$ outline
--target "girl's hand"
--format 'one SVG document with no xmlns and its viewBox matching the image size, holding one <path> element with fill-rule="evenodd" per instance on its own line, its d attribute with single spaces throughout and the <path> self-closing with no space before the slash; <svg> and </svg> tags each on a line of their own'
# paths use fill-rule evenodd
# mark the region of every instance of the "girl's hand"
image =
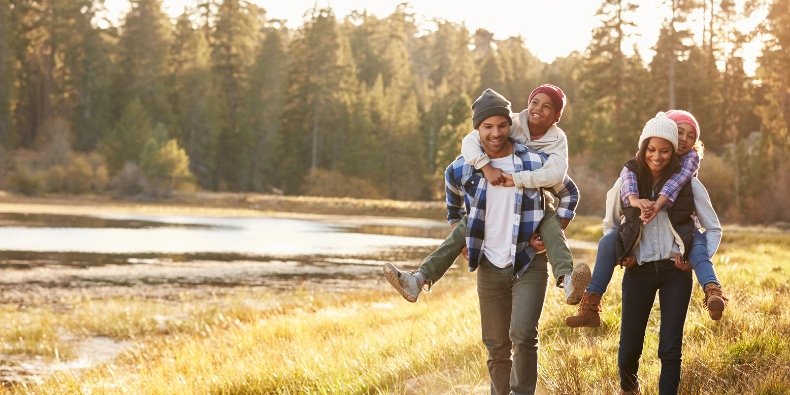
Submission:
<svg viewBox="0 0 790 395">
<path fill-rule="evenodd" d="M 630 195 L 633 197 L 628 197 L 632 207 L 640 208 L 641 213 L 640 218 L 643 222 L 643 224 L 646 224 L 655 216 L 654 211 L 654 206 L 653 202 L 648 199 L 644 199 L 632 198 L 636 195 Z"/>
<path fill-rule="evenodd" d="M 655 218 L 662 207 L 656 202 L 651 202 L 654 204 L 653 205 L 649 212 L 649 215 L 644 215 L 644 214 L 640 217 L 645 225 L 651 221 Z"/>
<path fill-rule="evenodd" d="M 676 253 L 675 260 L 675 266 L 681 270 L 685 271 L 692 270 L 692 266 L 687 262 L 683 261 L 683 259 L 681 255 Z"/>
</svg>

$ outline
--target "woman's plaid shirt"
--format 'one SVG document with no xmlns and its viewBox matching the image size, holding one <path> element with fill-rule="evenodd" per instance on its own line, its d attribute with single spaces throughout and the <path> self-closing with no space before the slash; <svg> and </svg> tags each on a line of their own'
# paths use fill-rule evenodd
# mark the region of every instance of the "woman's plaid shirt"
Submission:
<svg viewBox="0 0 790 395">
<path fill-rule="evenodd" d="M 486 188 L 488 184 L 481 171 L 465 163 L 464 157 L 460 156 L 446 169 L 445 179 L 448 215 L 448 221 L 453 224 L 461 220 L 464 214 L 468 214 L 466 239 L 469 255 L 469 270 L 474 271 L 478 267 L 482 254 L 484 239 L 486 203 Z M 528 243 L 544 215 L 544 204 L 543 189 L 525 189 L 515 188 L 514 224 L 512 235 L 511 258 L 514 263 L 514 270 L 516 278 L 525 272 L 537 251 Z M 566 175 L 562 183 L 546 189 L 559 198 L 557 211 L 560 218 L 573 219 L 579 198 L 578 189 L 571 179 Z M 517 143 L 513 143 L 515 172 L 540 169 L 547 159 L 547 155 Z"/>
</svg>

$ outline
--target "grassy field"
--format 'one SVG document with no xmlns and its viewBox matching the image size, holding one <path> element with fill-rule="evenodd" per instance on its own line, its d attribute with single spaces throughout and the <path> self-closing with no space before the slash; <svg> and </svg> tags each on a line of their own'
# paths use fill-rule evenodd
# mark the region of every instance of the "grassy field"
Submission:
<svg viewBox="0 0 790 395">
<path fill-rule="evenodd" d="M 133 299 L 92 300 L 83 298 L 64 302 L 69 308 L 0 308 L 0 353 L 37 355 L 48 361 L 66 360 L 74 354 L 67 339 L 100 336 L 135 342 L 112 362 L 83 371 L 58 373 L 38 385 L 28 384 L 7 389 L 10 394 L 116 394 L 127 393 L 154 394 L 383 394 L 428 393 L 470 394 L 471 388 L 487 385 L 486 352 L 481 342 L 474 274 L 463 274 L 441 282 L 416 304 L 407 303 L 383 281 L 375 288 L 347 293 L 319 294 L 300 289 L 285 293 L 242 292 L 218 299 L 185 299 L 172 303 Z M 781 232 L 731 229 L 714 261 L 731 303 L 720 322 L 711 321 L 702 307 L 702 292 L 696 284 L 686 326 L 681 394 L 790 394 L 790 235 Z M 595 329 L 576 330 L 565 327 L 563 318 L 576 310 L 561 303 L 561 291 L 550 288 L 541 323 L 540 385 L 550 394 L 618 394 L 617 360 L 621 271 L 617 269 L 614 281 L 604 299 L 603 327 Z M 659 311 L 656 305 L 650 322 L 640 372 L 645 393 L 655 393 L 660 365 L 656 355 Z M 594 234 L 595 220 L 577 222 L 579 234 Z"/>
</svg>

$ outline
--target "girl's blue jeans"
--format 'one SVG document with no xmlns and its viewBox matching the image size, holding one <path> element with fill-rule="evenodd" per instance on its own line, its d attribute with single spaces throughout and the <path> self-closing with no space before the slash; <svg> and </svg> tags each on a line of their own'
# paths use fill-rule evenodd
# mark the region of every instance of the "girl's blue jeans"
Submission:
<svg viewBox="0 0 790 395">
<path fill-rule="evenodd" d="M 616 258 L 616 230 L 604 236 L 599 242 L 596 260 L 592 275 L 592 280 L 586 291 L 592 293 L 604 294 L 611 280 L 614 269 L 617 265 Z M 693 268 L 699 283 L 702 287 L 710 282 L 721 285 L 718 279 L 714 268 L 707 251 L 707 241 L 705 235 L 696 229 L 689 255 L 689 261 Z"/>
</svg>

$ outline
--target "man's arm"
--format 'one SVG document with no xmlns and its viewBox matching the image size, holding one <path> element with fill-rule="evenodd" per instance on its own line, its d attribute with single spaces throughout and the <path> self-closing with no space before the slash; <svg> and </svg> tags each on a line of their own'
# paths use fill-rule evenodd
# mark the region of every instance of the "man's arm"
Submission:
<svg viewBox="0 0 790 395">
<path fill-rule="evenodd" d="M 445 184 L 447 208 L 448 213 L 447 218 L 450 225 L 454 228 L 456 224 L 460 221 L 465 214 L 465 210 L 463 196 L 463 190 L 456 182 L 455 172 L 461 170 L 454 167 L 455 162 L 446 168 L 445 177 Z"/>
</svg>

